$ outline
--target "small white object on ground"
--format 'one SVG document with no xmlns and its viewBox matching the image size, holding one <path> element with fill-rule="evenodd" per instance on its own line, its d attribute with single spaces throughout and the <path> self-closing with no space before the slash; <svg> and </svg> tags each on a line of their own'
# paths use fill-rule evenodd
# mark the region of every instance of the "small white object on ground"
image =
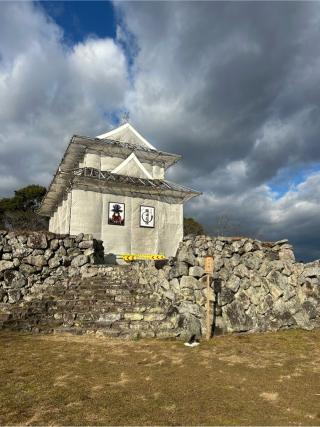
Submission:
<svg viewBox="0 0 320 427">
<path fill-rule="evenodd" d="M 200 343 L 196 341 L 195 341 L 191 343 L 187 342 L 184 343 L 185 346 L 192 347 L 198 346 Z"/>
</svg>

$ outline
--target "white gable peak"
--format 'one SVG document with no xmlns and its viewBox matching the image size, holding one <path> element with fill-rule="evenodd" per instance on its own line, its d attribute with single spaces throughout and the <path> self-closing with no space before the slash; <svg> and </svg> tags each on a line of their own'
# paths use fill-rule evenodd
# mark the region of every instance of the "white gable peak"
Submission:
<svg viewBox="0 0 320 427">
<path fill-rule="evenodd" d="M 133 152 L 128 158 L 127 158 L 119 165 L 114 169 L 111 171 L 112 173 L 125 175 L 132 176 L 137 176 L 141 178 L 144 178 L 153 179 L 151 175 L 146 169 Z"/>
<path fill-rule="evenodd" d="M 156 150 L 156 148 L 148 141 L 129 123 L 126 123 L 106 133 L 97 136 L 98 139 L 110 139 L 116 141 L 133 144 L 139 146 L 143 146 L 150 149 Z"/>
</svg>

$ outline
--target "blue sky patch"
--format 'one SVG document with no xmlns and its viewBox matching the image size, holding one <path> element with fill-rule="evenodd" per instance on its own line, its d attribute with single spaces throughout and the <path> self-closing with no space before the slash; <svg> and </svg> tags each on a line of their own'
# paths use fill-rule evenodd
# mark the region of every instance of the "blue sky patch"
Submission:
<svg viewBox="0 0 320 427">
<path fill-rule="evenodd" d="M 278 199 L 291 190 L 296 190 L 297 186 L 305 181 L 311 175 L 315 173 L 320 172 L 320 164 L 316 163 L 300 169 L 294 168 L 285 168 L 274 177 L 268 184 L 274 198 L 274 199 Z"/>
<path fill-rule="evenodd" d="M 67 42 L 73 44 L 84 41 L 88 36 L 103 38 L 115 38 L 116 34 L 116 23 L 113 5 L 108 1 L 69 1 L 65 2 L 43 1 L 38 2 L 45 11 L 59 26 L 63 28 L 65 36 Z"/>
</svg>

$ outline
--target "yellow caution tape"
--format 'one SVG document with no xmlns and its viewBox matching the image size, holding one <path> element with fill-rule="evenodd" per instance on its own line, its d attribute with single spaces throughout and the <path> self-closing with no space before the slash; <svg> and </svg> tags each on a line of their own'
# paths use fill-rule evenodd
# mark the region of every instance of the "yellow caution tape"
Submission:
<svg viewBox="0 0 320 427">
<path fill-rule="evenodd" d="M 167 258 L 163 255 L 143 254 L 124 254 L 119 257 L 127 262 L 129 262 L 137 260 L 164 260 Z"/>
</svg>

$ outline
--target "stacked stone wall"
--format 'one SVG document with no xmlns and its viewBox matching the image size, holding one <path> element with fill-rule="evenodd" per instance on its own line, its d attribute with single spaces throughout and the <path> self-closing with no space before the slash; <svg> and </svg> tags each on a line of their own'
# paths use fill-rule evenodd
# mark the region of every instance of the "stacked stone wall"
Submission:
<svg viewBox="0 0 320 427">
<path fill-rule="evenodd" d="M 292 247 L 286 239 L 276 242 L 263 242 L 246 238 L 236 238 L 199 236 L 195 238 L 186 237 L 178 249 L 176 268 L 180 273 L 184 270 L 183 276 L 178 279 L 182 290 L 192 275 L 202 282 L 204 273 L 203 268 L 205 255 L 214 255 L 215 267 L 212 286 L 213 290 L 213 308 L 214 312 L 213 327 L 215 333 L 279 330 L 284 328 L 297 327 L 308 329 L 320 326 L 320 261 L 306 264 L 296 262 Z M 204 310 L 204 301 L 194 299 Z"/>
<path fill-rule="evenodd" d="M 254 332 L 296 327 L 310 329 L 320 326 L 320 261 L 306 264 L 296 262 L 291 245 L 285 240 L 274 242 L 263 242 L 246 238 L 233 238 L 201 236 L 184 238 L 179 247 L 176 257 L 161 265 L 150 262 L 140 262 L 122 266 L 107 266 L 102 264 L 103 250 L 101 243 L 90 236 L 61 236 L 48 233 L 35 233 L 25 234 L 0 232 L 0 327 L 38 332 L 66 331 L 76 333 L 93 333 L 129 337 L 178 337 L 185 338 L 206 333 L 206 302 L 209 295 L 212 333 Z M 215 269 L 208 296 L 204 269 L 204 260 L 206 255 L 213 255 L 215 262 Z"/>
<path fill-rule="evenodd" d="M 78 236 L 60 235 L 44 232 L 35 232 L 25 233 L 0 231 L 0 302 L 7 303 L 16 303 L 22 299 L 32 291 L 34 285 L 51 282 L 50 278 L 62 276 L 66 275 L 71 276 L 78 273 L 80 268 L 90 264 L 95 264 L 103 261 L 104 257 L 103 247 L 101 242 L 93 239 L 91 235 L 78 234 Z"/>
</svg>

